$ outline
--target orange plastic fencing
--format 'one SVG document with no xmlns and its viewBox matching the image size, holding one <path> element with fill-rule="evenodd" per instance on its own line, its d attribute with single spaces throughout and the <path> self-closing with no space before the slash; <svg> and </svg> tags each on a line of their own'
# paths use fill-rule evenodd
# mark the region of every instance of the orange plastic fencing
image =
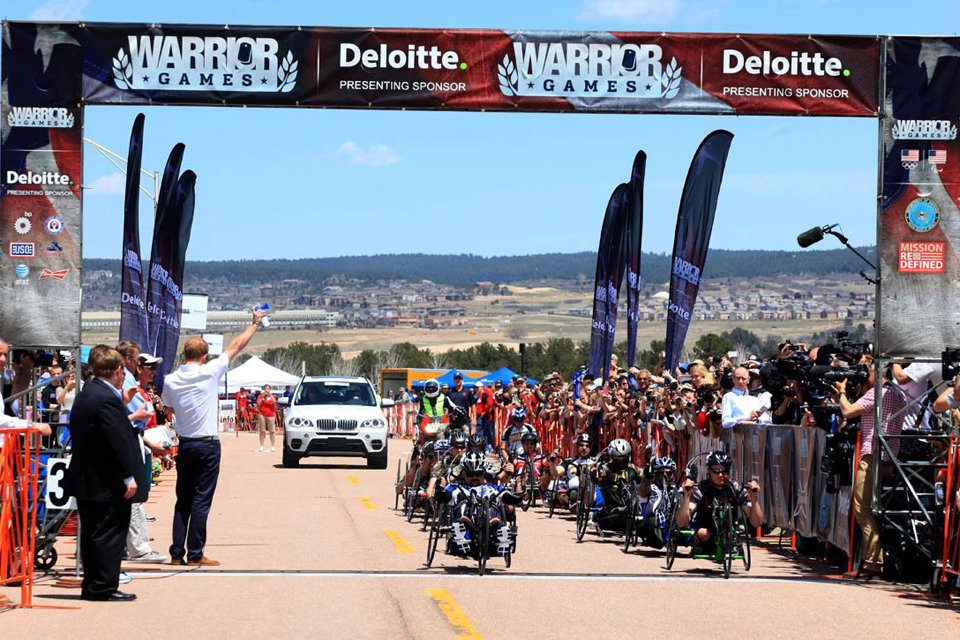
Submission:
<svg viewBox="0 0 960 640">
<path fill-rule="evenodd" d="M 2 431 L 3 442 L 0 446 L 0 585 L 20 583 L 21 595 L 19 607 L 32 607 L 35 538 L 38 492 L 38 450 L 31 448 L 31 435 L 39 433 L 35 428 L 7 429 Z"/>
</svg>

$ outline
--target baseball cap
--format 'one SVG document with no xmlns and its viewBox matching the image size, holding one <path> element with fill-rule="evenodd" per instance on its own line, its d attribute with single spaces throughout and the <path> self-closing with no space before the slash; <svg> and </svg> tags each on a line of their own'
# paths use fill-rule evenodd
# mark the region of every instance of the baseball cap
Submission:
<svg viewBox="0 0 960 640">
<path fill-rule="evenodd" d="M 152 365 L 161 363 L 164 359 L 161 357 L 155 357 L 151 354 L 147 353 L 141 353 L 139 356 L 138 361 L 140 365 Z"/>
<path fill-rule="evenodd" d="M 455 379 L 453 380 L 459 379 L 463 380 L 463 376 L 460 372 L 456 372 L 453 377 Z"/>
<path fill-rule="evenodd" d="M 475 387 L 480 388 L 484 387 L 484 383 L 482 381 L 478 381 L 474 383 L 474 385 Z"/>
</svg>

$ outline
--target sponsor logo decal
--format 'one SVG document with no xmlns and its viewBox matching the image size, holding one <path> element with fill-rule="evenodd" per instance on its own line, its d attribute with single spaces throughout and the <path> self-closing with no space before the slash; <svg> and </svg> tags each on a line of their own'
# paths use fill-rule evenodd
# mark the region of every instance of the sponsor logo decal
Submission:
<svg viewBox="0 0 960 640">
<path fill-rule="evenodd" d="M 140 35 L 127 37 L 127 46 L 120 49 L 112 60 L 114 83 L 121 90 L 227 91 L 252 92 L 291 92 L 296 85 L 299 61 L 294 59 L 292 50 L 282 54 L 277 39 L 258 37 L 241 37 Z"/>
<path fill-rule="evenodd" d="M 513 43 L 513 55 L 507 54 L 497 66 L 497 74 L 501 92 L 507 96 L 602 97 L 623 97 L 653 99 L 675 97 L 680 91 L 682 69 L 673 57 L 668 64 L 663 64 L 663 52 L 661 46 L 649 44 L 556 43 Z"/>
<path fill-rule="evenodd" d="M 814 53 L 793 51 L 787 56 L 774 56 L 771 51 L 764 51 L 759 55 L 747 56 L 735 49 L 725 49 L 723 53 L 722 74 L 735 74 L 743 72 L 753 75 L 774 76 L 838 76 L 850 77 L 850 71 L 844 68 L 841 60 L 835 57 L 825 58 L 819 51 Z"/>
<path fill-rule="evenodd" d="M 69 176 L 55 171 L 45 171 L 37 172 L 29 171 L 22 173 L 12 170 L 7 170 L 4 175 L 6 184 L 10 187 L 17 185 L 28 187 L 44 187 L 39 189 L 18 189 L 10 188 L 6 195 L 21 196 L 70 196 L 74 193 L 68 188 L 76 183 Z M 64 189 L 57 189 L 57 187 L 68 187 Z"/>
<path fill-rule="evenodd" d="M 668 312 L 673 313 L 685 320 L 690 320 L 691 314 L 681 306 L 672 300 L 671 300 L 668 306 Z"/>
<path fill-rule="evenodd" d="M 47 232 L 52 235 L 59 235 L 63 231 L 64 225 L 62 219 L 57 216 L 52 216 L 46 220 L 45 225 Z"/>
<path fill-rule="evenodd" d="M 901 163 L 904 168 L 909 170 L 920 166 L 933 169 L 939 173 L 943 171 L 942 165 L 946 164 L 947 158 L 947 150 L 930 150 L 925 152 L 915 149 L 903 149 L 901 152 Z"/>
<path fill-rule="evenodd" d="M 945 273 L 945 242 L 900 242 L 898 254 L 898 272 L 903 273 Z"/>
<path fill-rule="evenodd" d="M 11 242 L 9 245 L 9 256 L 11 257 L 30 258 L 35 257 L 35 244 L 31 242 Z"/>
<path fill-rule="evenodd" d="M 29 268 L 23 264 L 18 264 L 15 269 L 15 273 L 18 278 L 26 278 L 29 274 Z"/>
<path fill-rule="evenodd" d="M 48 279 L 53 278 L 59 280 L 64 280 L 68 273 L 70 269 L 66 269 L 54 271 L 48 269 L 44 269 L 39 277 L 40 280 Z"/>
<path fill-rule="evenodd" d="M 54 241 L 46 248 L 46 252 L 63 252 L 62 246 L 58 242 Z"/>
<path fill-rule="evenodd" d="M 24 216 L 18 217 L 14 223 L 14 228 L 17 233 L 21 235 L 24 235 L 30 232 L 32 228 L 32 223 L 30 219 L 32 216 L 32 212 L 25 212 Z"/>
<path fill-rule="evenodd" d="M 673 274 L 690 283 L 696 286 L 699 285 L 700 277 L 700 269 L 697 267 L 679 257 L 676 257 L 673 266 Z"/>
<path fill-rule="evenodd" d="M 10 127 L 66 128 L 72 128 L 75 120 L 74 116 L 67 108 L 53 107 L 11 107 L 7 117 L 7 122 Z"/>
<path fill-rule="evenodd" d="M 376 48 L 362 49 L 353 43 L 340 43 L 340 65 L 343 69 L 358 66 L 368 69 L 380 68 L 434 70 L 465 70 L 468 64 L 459 60 L 459 55 L 454 51 L 442 51 L 435 45 L 430 47 L 413 45 L 408 45 L 407 49 L 389 49 L 385 43 Z"/>
<path fill-rule="evenodd" d="M 957 138 L 957 125 L 953 124 L 947 120 L 899 120 L 892 126 L 892 135 L 895 140 L 952 140 Z"/>
<path fill-rule="evenodd" d="M 131 250 L 126 250 L 124 258 L 124 262 L 125 266 L 131 268 L 137 272 L 141 272 L 142 266 L 141 261 L 139 257 L 135 251 Z"/>
<path fill-rule="evenodd" d="M 940 213 L 938 204 L 929 198 L 917 198 L 908 204 L 905 211 L 905 219 L 908 226 L 916 232 L 925 233 L 935 229 L 938 223 Z"/>
</svg>

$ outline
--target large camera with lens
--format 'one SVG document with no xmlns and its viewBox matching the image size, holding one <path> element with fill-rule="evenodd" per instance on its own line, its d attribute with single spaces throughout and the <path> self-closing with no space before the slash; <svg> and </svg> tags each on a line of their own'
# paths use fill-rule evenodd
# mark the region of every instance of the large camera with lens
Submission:
<svg viewBox="0 0 960 640">
<path fill-rule="evenodd" d="M 827 476 L 826 489 L 827 493 L 837 493 L 841 487 L 851 486 L 853 478 L 852 463 L 856 446 L 858 434 L 860 430 L 859 425 L 826 435 L 824 453 L 821 459 L 821 471 Z"/>
</svg>

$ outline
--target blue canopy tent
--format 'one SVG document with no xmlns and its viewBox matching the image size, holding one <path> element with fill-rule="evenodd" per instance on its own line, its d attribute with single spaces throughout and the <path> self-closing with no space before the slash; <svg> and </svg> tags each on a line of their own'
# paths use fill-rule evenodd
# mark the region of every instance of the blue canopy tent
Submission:
<svg viewBox="0 0 960 640">
<path fill-rule="evenodd" d="M 513 381 L 513 378 L 519 374 L 507 367 L 503 367 L 476 379 L 473 382 L 483 382 L 483 385 L 490 386 L 498 382 L 505 386 Z M 527 380 L 529 384 L 536 384 L 536 381 L 528 377 Z"/>
<path fill-rule="evenodd" d="M 454 385 L 454 376 L 460 370 L 452 369 L 437 377 L 436 379 L 441 386 L 445 384 L 449 385 L 452 389 Z M 460 372 L 463 377 L 463 384 L 465 388 L 474 388 L 476 379 Z M 426 381 L 427 380 L 418 380 L 411 383 L 411 387 L 415 389 L 422 389 Z"/>
</svg>

